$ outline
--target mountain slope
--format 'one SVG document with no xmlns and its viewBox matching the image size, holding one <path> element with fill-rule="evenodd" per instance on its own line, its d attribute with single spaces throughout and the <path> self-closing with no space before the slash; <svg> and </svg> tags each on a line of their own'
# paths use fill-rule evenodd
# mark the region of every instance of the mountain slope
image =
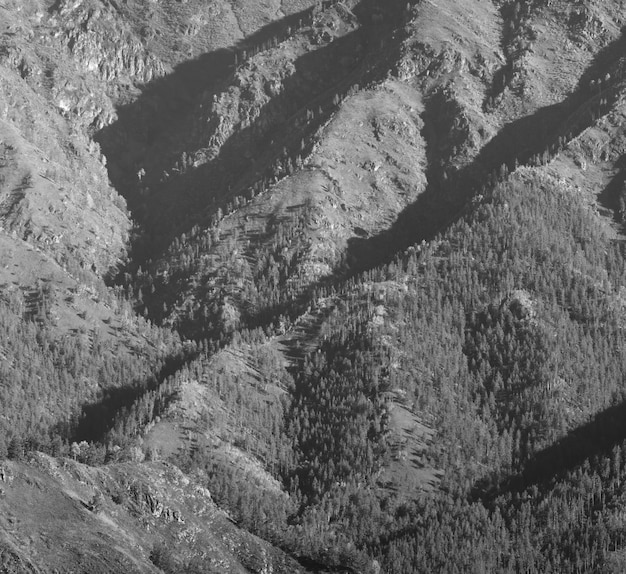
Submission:
<svg viewBox="0 0 626 574">
<path fill-rule="evenodd" d="M 0 353 L 1 455 L 6 455 L 2 549 L 7 569 L 43 572 L 47 567 L 120 571 L 222 571 L 455 572 L 619 572 L 623 563 L 624 337 L 624 62 L 620 2 L 511 1 L 325 2 L 51 2 L 3 3 L 0 51 Z M 61 515 L 73 528 L 56 528 Z M 99 536 L 111 542 L 106 557 Z"/>
<path fill-rule="evenodd" d="M 238 529 L 225 513 L 216 508 L 208 491 L 188 479 L 176 467 L 159 463 L 110 465 L 96 469 L 68 460 L 55 460 L 40 454 L 27 463 L 4 463 L 0 471 L 2 478 L 2 532 L 0 542 L 4 568 L 8 571 L 37 572 L 72 569 L 83 572 L 172 572 L 182 569 L 190 571 L 243 573 L 253 571 L 304 572 L 297 563 L 264 542 Z"/>
</svg>

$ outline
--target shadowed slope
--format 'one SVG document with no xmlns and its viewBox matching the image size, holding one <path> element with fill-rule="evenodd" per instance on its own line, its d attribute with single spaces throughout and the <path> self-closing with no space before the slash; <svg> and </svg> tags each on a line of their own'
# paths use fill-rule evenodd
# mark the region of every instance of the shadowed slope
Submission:
<svg viewBox="0 0 626 574">
<path fill-rule="evenodd" d="M 598 54 L 579 81 L 579 88 L 560 103 L 543 108 L 532 114 L 505 125 L 479 152 L 467 166 L 457 171 L 442 169 L 433 156 L 428 176 L 429 186 L 416 202 L 404 210 L 390 229 L 372 238 L 354 238 L 350 243 L 347 255 L 354 271 L 359 271 L 390 261 L 397 251 L 424 240 L 429 240 L 463 215 L 473 199 L 501 176 L 516 169 L 519 165 L 537 165 L 547 161 L 570 141 L 594 123 L 596 117 L 610 108 L 619 96 L 623 72 L 621 57 L 626 41 L 626 37 L 622 36 Z M 442 92 L 437 92 L 427 101 L 424 113 L 425 133 L 429 147 L 436 147 L 436 140 L 441 137 L 437 123 L 446 102 Z M 600 89 L 590 87 L 591 78 L 603 78 L 608 75 L 611 79 Z"/>
</svg>

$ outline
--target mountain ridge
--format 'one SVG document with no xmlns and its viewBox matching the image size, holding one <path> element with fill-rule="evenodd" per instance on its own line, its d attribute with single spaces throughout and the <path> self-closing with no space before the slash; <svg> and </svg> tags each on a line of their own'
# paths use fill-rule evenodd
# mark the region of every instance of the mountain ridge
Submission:
<svg viewBox="0 0 626 574">
<path fill-rule="evenodd" d="M 623 21 L 620 2 L 579 1 L 356 2 L 147 2 L 4 0 L 0 33 L 0 377 L 2 474 L 2 550 L 3 567 L 10 571 L 62 570 L 266 572 L 586 571 L 619 572 L 623 560 L 623 432 L 613 424 L 624 396 L 623 119 Z M 56 529 L 56 520 L 64 516 L 82 532 Z"/>
</svg>

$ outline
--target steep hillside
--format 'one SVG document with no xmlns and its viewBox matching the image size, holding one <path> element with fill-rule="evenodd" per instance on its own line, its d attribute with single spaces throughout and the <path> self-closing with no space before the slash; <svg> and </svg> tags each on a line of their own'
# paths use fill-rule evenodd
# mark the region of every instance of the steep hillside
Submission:
<svg viewBox="0 0 626 574">
<path fill-rule="evenodd" d="M 5 0 L 0 7 L 0 452 L 0 555 L 6 571 L 209 572 L 619 572 L 623 571 L 625 297 L 624 50 L 622 2 L 591 0 L 483 0 L 203 1 Z"/>
<path fill-rule="evenodd" d="M 161 463 L 127 463 L 97 468 L 89 467 L 68 459 L 55 459 L 39 454 L 27 462 L 4 462 L 0 468 L 1 507 L 0 550 L 3 568 L 6 572 L 47 572 L 54 571 L 158 573 L 178 571 L 228 573 L 263 572 L 306 572 L 296 562 L 261 540 L 240 530 L 228 515 L 216 507 L 208 490 L 186 477 L 176 467 Z"/>
<path fill-rule="evenodd" d="M 162 139 L 145 151 L 147 161 L 138 178 L 128 165 L 136 160 L 123 156 L 115 168 L 125 165 L 126 175 L 120 175 L 120 184 L 142 222 L 142 236 L 136 241 L 137 262 L 151 256 L 154 264 L 145 269 L 156 286 L 139 284 L 149 315 L 175 325 L 193 337 L 217 334 L 206 327 L 219 319 L 206 313 L 207 307 L 232 306 L 245 324 L 258 324 L 256 317 L 269 300 L 281 305 L 344 266 L 349 240 L 381 232 L 424 190 L 426 161 L 421 136 L 422 95 L 390 79 L 383 80 L 398 49 L 395 27 L 403 23 L 407 15 L 405 3 L 394 4 L 383 19 L 374 3 L 365 2 L 349 8 L 342 2 L 308 16 L 287 40 L 270 36 L 266 49 L 242 62 L 219 91 L 204 94 L 191 118 L 178 123 L 168 137 L 181 139 L 168 149 L 179 147 L 171 168 L 163 170 Z M 120 130 L 126 129 L 121 121 L 102 134 L 103 145 L 118 149 Z M 375 211 L 364 207 L 363 182 L 370 188 L 366 198 L 377 206 Z M 281 277 L 271 285 L 266 284 L 267 276 L 274 273 Z"/>
<path fill-rule="evenodd" d="M 178 334 L 158 330 L 135 313 L 128 299 L 128 285 L 110 290 L 104 283 L 126 260 L 134 226 L 125 201 L 109 183 L 106 159 L 91 136 L 116 120 L 119 106 L 136 98 L 145 87 L 190 57 L 189 49 L 199 54 L 235 45 L 245 36 L 239 26 L 255 28 L 306 7 L 299 4 L 260 8 L 244 17 L 240 5 L 206 6 L 202 3 L 163 3 L 55 2 L 42 1 L 3 3 L 0 7 L 0 208 L 2 256 L 1 276 L 4 325 L 2 375 L 15 384 L 3 386 L 2 397 L 7 408 L 1 423 L 6 430 L 0 451 L 4 450 L 16 432 L 45 443 L 52 429 L 62 429 L 65 440 L 91 423 L 80 422 L 84 407 L 104 418 L 170 372 L 182 359 Z M 233 26 L 223 26 L 218 15 L 230 13 Z M 46 407 L 36 407 L 37 397 L 46 399 Z M 180 44 L 180 32 L 185 30 L 185 45 Z M 93 430 L 79 432 L 92 437 Z M 24 391 L 15 393 L 17 383 Z"/>
</svg>

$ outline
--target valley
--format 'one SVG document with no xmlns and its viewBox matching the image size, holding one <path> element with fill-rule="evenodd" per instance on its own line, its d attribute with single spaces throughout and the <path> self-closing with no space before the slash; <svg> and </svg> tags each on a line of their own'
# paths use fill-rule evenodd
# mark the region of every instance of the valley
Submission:
<svg viewBox="0 0 626 574">
<path fill-rule="evenodd" d="M 621 1 L 401 0 L 210 0 L 2 0 L 0 9 L 0 570 L 8 572 L 319 572 L 376 574 L 438 572 L 621 572 L 626 558 L 623 512 L 626 434 L 621 422 L 625 393 L 624 125 L 625 109 L 623 10 Z"/>
</svg>

